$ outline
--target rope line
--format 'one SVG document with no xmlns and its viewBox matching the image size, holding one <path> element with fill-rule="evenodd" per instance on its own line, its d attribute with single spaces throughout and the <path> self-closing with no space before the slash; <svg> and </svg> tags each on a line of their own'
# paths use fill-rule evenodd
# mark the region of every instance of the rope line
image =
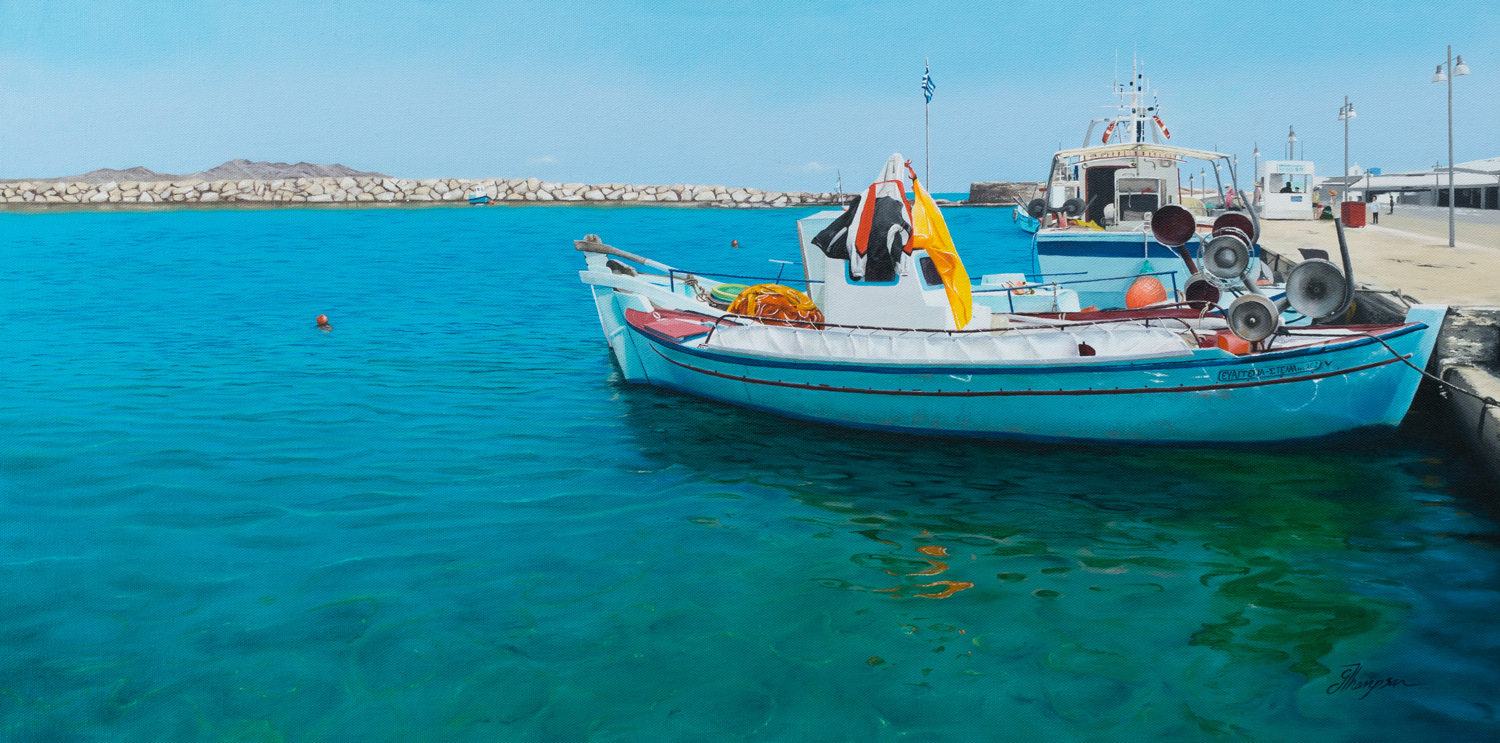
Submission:
<svg viewBox="0 0 1500 743">
<path fill-rule="evenodd" d="M 1470 391 L 1416 366 L 1410 362 L 1408 358 L 1401 355 L 1397 352 L 1383 339 L 1368 333 L 1363 333 L 1368 337 L 1373 338 L 1381 343 L 1384 347 L 1408 366 L 1417 371 L 1424 377 L 1432 380 L 1441 385 L 1444 389 L 1458 392 L 1480 401 L 1481 405 L 1478 416 L 1477 435 L 1482 440 L 1486 417 L 1485 413 L 1491 406 L 1500 407 L 1500 400 Z"/>
</svg>

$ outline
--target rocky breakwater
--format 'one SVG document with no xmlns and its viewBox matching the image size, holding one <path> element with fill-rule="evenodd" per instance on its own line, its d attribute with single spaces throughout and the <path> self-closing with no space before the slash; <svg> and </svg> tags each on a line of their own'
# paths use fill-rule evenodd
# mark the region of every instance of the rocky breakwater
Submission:
<svg viewBox="0 0 1500 743">
<path fill-rule="evenodd" d="M 1031 182 L 975 182 L 971 184 L 968 202 L 971 205 L 989 205 L 1012 206 L 1018 203 L 1026 203 L 1038 196 L 1043 184 Z"/>
<path fill-rule="evenodd" d="M 265 179 L 77 182 L 15 182 L 0 184 L 0 196 L 7 207 L 163 205 L 213 203 L 271 205 L 330 203 L 375 205 L 444 202 L 467 203 L 471 195 L 485 195 L 495 202 L 632 202 L 752 208 L 839 204 L 849 199 L 834 193 L 781 192 L 725 186 L 555 183 L 534 179 L 410 179 L 344 176 Z"/>
</svg>

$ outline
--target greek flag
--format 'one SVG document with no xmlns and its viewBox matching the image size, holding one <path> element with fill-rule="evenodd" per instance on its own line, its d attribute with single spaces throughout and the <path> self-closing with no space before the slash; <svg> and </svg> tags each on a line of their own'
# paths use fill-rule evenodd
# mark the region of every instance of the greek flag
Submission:
<svg viewBox="0 0 1500 743">
<path fill-rule="evenodd" d="M 924 69 L 924 75 L 922 79 L 922 88 L 925 95 L 926 101 L 930 103 L 935 86 L 930 75 L 930 63 L 929 61 Z"/>
</svg>

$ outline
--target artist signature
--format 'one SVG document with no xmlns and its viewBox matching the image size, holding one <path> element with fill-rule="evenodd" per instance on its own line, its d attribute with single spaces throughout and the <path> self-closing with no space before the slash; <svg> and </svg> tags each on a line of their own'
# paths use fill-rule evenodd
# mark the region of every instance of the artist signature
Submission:
<svg viewBox="0 0 1500 743">
<path fill-rule="evenodd" d="M 1340 681 L 1330 685 L 1325 691 L 1329 695 L 1347 691 L 1364 692 L 1358 699 L 1364 699 L 1378 689 L 1391 688 L 1403 686 L 1410 687 L 1422 685 L 1391 676 L 1382 677 L 1371 674 L 1361 678 L 1362 665 L 1358 663 L 1345 665 L 1340 677 Z"/>
</svg>

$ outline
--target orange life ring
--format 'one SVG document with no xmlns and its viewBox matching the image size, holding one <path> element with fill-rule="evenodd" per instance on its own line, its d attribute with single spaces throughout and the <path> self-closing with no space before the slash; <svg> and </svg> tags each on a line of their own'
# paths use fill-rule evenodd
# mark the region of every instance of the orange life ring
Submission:
<svg viewBox="0 0 1500 743">
<path fill-rule="evenodd" d="M 1170 139 L 1170 133 L 1158 115 L 1152 115 L 1155 122 L 1161 130 L 1164 136 L 1168 139 Z"/>
<path fill-rule="evenodd" d="M 1101 142 L 1103 144 L 1107 144 L 1111 134 L 1117 122 L 1112 121 L 1105 129 Z"/>
</svg>

